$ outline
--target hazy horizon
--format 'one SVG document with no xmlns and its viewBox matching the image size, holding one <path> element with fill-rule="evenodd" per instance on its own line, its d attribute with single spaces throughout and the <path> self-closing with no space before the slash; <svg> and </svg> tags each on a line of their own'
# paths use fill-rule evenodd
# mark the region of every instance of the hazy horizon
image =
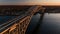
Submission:
<svg viewBox="0 0 60 34">
<path fill-rule="evenodd" d="M 0 5 L 60 5 L 60 0 L 0 0 Z"/>
</svg>

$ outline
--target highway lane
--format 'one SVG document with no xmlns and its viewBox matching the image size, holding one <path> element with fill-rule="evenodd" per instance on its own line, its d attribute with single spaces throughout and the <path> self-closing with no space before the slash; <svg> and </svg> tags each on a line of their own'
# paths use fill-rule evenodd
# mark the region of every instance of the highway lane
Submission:
<svg viewBox="0 0 60 34">
<path fill-rule="evenodd" d="M 18 10 L 16 14 L 16 12 L 10 15 L 9 13 L 4 15 L 3 13 L 4 17 L 1 15 L 2 20 L 1 18 L 0 21 L 1 19 L 0 28 L 0 32 L 4 31 L 5 30 L 18 21 L 25 17 L 29 15 L 30 17 L 32 13 L 35 14 L 33 13 L 38 11 L 36 10 L 41 7 L 38 6 L 33 6 L 29 9 L 24 11 L 23 9 L 23 11 L 19 11 L 18 13 Z M 26 9 L 27 9 L 27 8 L 26 7 Z M 15 15 L 14 16 L 14 14 L 15 14 Z M 5 21 L 5 19 L 6 19 L 6 20 Z M 9 20 L 9 21 L 8 22 L 8 20 Z M 2 22 L 3 21 L 5 22 Z"/>
<path fill-rule="evenodd" d="M 6 29 L 12 25 L 13 24 L 20 20 L 28 15 L 30 15 L 30 11 L 26 12 L 21 11 L 23 12 L 19 14 L 21 15 L 18 15 L 14 16 L 16 15 L 12 16 L 11 15 L 7 16 L 6 15 L 4 16 L 0 16 L 0 32 L 4 31 Z"/>
</svg>

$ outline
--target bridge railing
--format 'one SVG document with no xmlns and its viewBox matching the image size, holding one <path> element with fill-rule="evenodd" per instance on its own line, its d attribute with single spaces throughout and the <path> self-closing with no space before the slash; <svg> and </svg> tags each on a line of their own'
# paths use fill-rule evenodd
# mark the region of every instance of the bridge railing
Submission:
<svg viewBox="0 0 60 34">
<path fill-rule="evenodd" d="M 32 6 L 30 9 L 28 9 L 28 11 L 25 14 L 19 15 L 18 18 L 16 18 L 13 20 L 7 23 L 6 24 L 0 25 L 0 34 L 25 34 L 27 28 L 29 24 L 30 21 L 32 16 L 34 15 L 34 13 L 38 12 L 38 10 L 40 10 L 40 6 Z M 4 26 L 4 27 L 1 27 L 1 26 Z M 5 26 L 4 25 L 5 25 Z M 9 27 L 8 27 L 9 26 Z M 6 28 L 7 27 L 7 28 Z"/>
</svg>

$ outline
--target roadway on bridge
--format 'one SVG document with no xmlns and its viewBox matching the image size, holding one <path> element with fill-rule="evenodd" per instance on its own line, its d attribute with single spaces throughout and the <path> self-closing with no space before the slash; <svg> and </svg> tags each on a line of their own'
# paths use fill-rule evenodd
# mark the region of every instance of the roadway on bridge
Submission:
<svg viewBox="0 0 60 34">
<path fill-rule="evenodd" d="M 31 10 L 30 12 L 28 11 L 29 12 L 25 11 L 27 12 L 23 11 L 19 11 L 21 12 L 17 12 L 16 14 L 12 15 L 13 14 L 9 15 L 11 14 L 7 15 L 9 14 L 3 15 L 5 14 L 1 15 L 0 16 L 0 32 L 4 31 L 6 29 L 11 26 L 11 25 L 15 23 L 19 20 L 25 17 L 30 14 Z"/>
</svg>

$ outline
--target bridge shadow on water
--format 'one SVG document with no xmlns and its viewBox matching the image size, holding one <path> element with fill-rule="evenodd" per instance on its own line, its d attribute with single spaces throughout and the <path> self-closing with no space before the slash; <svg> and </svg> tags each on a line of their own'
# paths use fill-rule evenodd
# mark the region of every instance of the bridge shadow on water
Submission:
<svg viewBox="0 0 60 34">
<path fill-rule="evenodd" d="M 41 32 L 39 30 L 43 22 L 43 20 L 44 14 L 42 14 L 41 13 L 40 18 L 37 24 L 35 29 L 33 30 L 32 34 L 40 34 L 37 32 Z"/>
<path fill-rule="evenodd" d="M 39 14 L 39 17 L 37 22 L 35 23 L 37 24 L 33 24 L 34 26 L 31 25 L 32 23 L 31 22 L 27 30 L 26 34 L 38 34 L 38 32 L 41 32 L 39 30 L 42 24 L 43 20 L 44 14 Z M 33 21 L 33 23 L 34 23 L 34 22 Z M 29 30 L 29 28 L 30 28 L 30 29 Z M 32 28 L 33 28 L 33 29 L 32 30 Z"/>
<path fill-rule="evenodd" d="M 60 13 L 52 13 L 50 14 L 47 13 L 43 14 L 42 15 L 40 14 L 34 15 L 32 18 L 30 23 L 26 32 L 26 34 L 60 34 Z"/>
</svg>

